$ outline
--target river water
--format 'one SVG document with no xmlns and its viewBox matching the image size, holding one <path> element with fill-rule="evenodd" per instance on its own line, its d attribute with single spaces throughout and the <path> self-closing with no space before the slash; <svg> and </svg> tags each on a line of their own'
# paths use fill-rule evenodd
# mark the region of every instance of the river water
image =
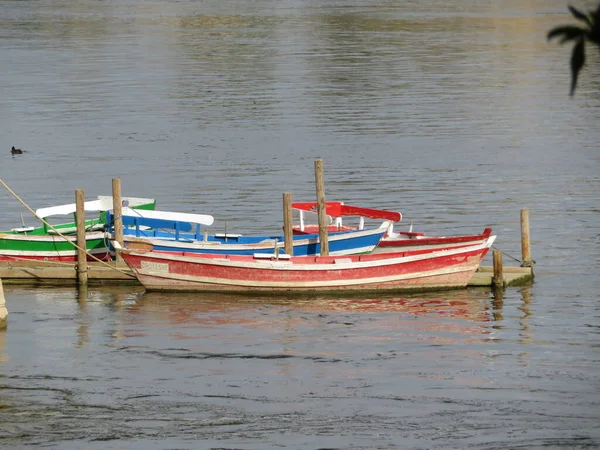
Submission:
<svg viewBox="0 0 600 450">
<path fill-rule="evenodd" d="M 535 283 L 495 293 L 485 289 L 382 298 L 286 300 L 219 296 L 148 294 L 135 287 L 59 288 L 4 285 L 9 314 L 7 331 L 0 331 L 0 446 L 4 448 L 290 448 L 459 448 L 596 448 L 600 446 L 600 305 L 598 297 L 600 260 L 600 90 L 598 53 L 591 46 L 575 97 L 568 98 L 570 47 L 546 42 L 545 35 L 555 25 L 573 22 L 564 0 L 509 1 L 271 0 L 153 1 L 153 0 L 0 1 L 0 91 L 0 178 L 31 208 L 73 202 L 75 189 L 85 189 L 86 198 L 110 194 L 112 178 L 121 178 L 123 195 L 156 197 L 160 209 L 214 214 L 214 230 L 269 234 L 281 230 L 281 193 L 290 191 L 296 201 L 314 199 L 314 159 L 324 159 L 327 200 L 399 210 L 415 230 L 444 234 L 478 232 L 491 225 L 508 266 L 520 264 L 520 209 L 530 210 Z M 0 230 L 35 220 L 9 192 L 1 190 Z M 27 152 L 13 157 L 8 150 L 14 145 Z M 596 2 L 577 2 L 583 10 Z"/>
</svg>

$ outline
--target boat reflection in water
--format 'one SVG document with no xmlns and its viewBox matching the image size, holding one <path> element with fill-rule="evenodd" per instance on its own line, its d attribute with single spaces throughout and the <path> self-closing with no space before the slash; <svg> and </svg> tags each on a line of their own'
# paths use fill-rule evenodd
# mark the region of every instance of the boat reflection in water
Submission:
<svg viewBox="0 0 600 450">
<path fill-rule="evenodd" d="M 247 297 L 236 295 L 197 293 L 178 293 L 144 292 L 138 300 L 134 309 L 158 311 L 185 311 L 181 319 L 185 321 L 194 319 L 187 314 L 246 309 L 262 306 L 284 307 L 307 311 L 369 312 L 378 313 L 392 312 L 419 315 L 445 316 L 480 321 L 490 321 L 491 295 L 489 289 L 474 288 L 398 296 L 383 296 L 360 298 L 329 297 L 281 298 L 268 296 L 262 297 Z"/>
<path fill-rule="evenodd" d="M 35 290 L 35 297 L 39 299 L 39 308 L 61 311 L 61 305 L 71 311 L 78 327 L 78 347 L 88 343 L 87 330 L 99 318 L 114 318 L 103 322 L 117 328 L 108 333 L 117 339 L 167 334 L 174 339 L 198 338 L 219 329 L 218 333 L 231 333 L 239 337 L 250 331 L 254 334 L 263 332 L 268 335 L 294 329 L 301 334 L 315 332 L 327 334 L 335 324 L 352 325 L 354 330 L 366 338 L 392 331 L 397 338 L 398 331 L 405 337 L 418 335 L 421 339 L 433 340 L 462 339 L 467 336 L 489 339 L 494 330 L 502 327 L 502 299 L 495 297 L 489 289 L 475 288 L 397 296 L 368 297 L 364 298 L 322 297 L 299 298 L 255 297 L 215 294 L 144 292 L 143 288 L 121 287 L 114 286 L 74 290 L 67 288 L 59 288 Z"/>
<path fill-rule="evenodd" d="M 410 295 L 357 299 L 319 297 L 303 299 L 284 299 L 273 297 L 247 297 L 217 294 L 193 294 L 149 292 L 144 293 L 134 302 L 127 306 L 129 321 L 158 325 L 177 324 L 177 331 L 182 338 L 198 333 L 200 329 L 212 329 L 239 326 L 253 329 L 255 333 L 262 329 L 268 334 L 278 331 L 295 329 L 303 333 L 312 328 L 339 323 L 352 324 L 355 330 L 360 328 L 363 336 L 368 335 L 371 327 L 374 335 L 390 329 L 418 332 L 428 339 L 452 340 L 451 335 L 488 335 L 493 332 L 492 323 L 494 319 L 492 297 L 488 289 L 465 289 L 460 290 Z"/>
</svg>

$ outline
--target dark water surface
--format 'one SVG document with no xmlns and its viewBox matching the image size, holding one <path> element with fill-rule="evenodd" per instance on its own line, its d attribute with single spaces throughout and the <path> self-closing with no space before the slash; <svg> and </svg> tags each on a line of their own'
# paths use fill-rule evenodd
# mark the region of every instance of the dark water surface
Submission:
<svg viewBox="0 0 600 450">
<path fill-rule="evenodd" d="M 591 47 L 575 98 L 568 98 L 570 48 L 545 41 L 550 27 L 571 21 L 564 0 L 510 1 L 245 1 L 38 1 L 0 1 L 0 178 L 32 208 L 72 202 L 76 188 L 85 189 L 87 198 L 110 194 L 111 178 L 121 178 L 124 195 L 156 196 L 160 208 L 214 214 L 214 229 L 267 234 L 281 229 L 281 193 L 290 191 L 296 200 L 314 199 L 314 158 L 324 159 L 327 199 L 400 210 L 415 229 L 435 233 L 478 232 L 491 225 L 508 266 L 520 258 L 519 210 L 529 208 L 536 279 L 532 285 L 507 289 L 503 294 L 477 289 L 407 297 L 290 301 L 275 299 L 146 294 L 134 287 L 75 289 L 4 286 L 9 316 L 7 331 L 0 333 L 0 447 L 107 448 L 458 448 L 596 448 L 600 446 L 600 220 L 600 65 L 598 53 Z M 0 190 L 0 230 L 35 221 L 9 191 Z M 10 156 L 11 145 L 26 149 L 24 155 Z M 581 9 L 597 3 L 577 2 Z"/>
</svg>

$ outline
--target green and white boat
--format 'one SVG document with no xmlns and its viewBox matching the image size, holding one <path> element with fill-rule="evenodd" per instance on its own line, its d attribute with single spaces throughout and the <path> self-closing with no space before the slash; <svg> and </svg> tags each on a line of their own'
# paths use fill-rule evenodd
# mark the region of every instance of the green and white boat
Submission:
<svg viewBox="0 0 600 450">
<path fill-rule="evenodd" d="M 49 261 L 72 262 L 77 260 L 76 235 L 76 204 L 69 204 L 39 209 L 35 211 L 37 217 L 44 219 L 50 226 L 45 223 L 38 227 L 21 226 L 5 232 L 0 232 L 0 261 L 38 260 Z M 113 198 L 109 196 L 99 196 L 96 200 L 83 202 L 85 212 L 95 212 L 99 213 L 97 217 L 85 220 L 86 230 L 86 248 L 88 253 L 101 260 L 111 260 L 109 241 L 111 237 L 106 212 L 113 209 Z M 133 209 L 154 210 L 156 201 L 150 198 L 122 197 L 123 205 Z M 55 221 L 59 217 L 73 215 L 73 222 L 53 224 L 49 222 L 51 218 Z"/>
</svg>

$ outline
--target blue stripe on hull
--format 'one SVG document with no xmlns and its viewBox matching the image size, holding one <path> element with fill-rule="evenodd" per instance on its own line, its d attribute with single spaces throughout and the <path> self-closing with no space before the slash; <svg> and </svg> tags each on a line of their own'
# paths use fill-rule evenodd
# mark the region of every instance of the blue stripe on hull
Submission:
<svg viewBox="0 0 600 450">
<path fill-rule="evenodd" d="M 202 242 L 187 242 L 177 241 L 181 244 L 178 246 L 169 245 L 168 241 L 164 241 L 159 244 L 155 241 L 153 242 L 154 250 L 159 251 L 184 252 L 210 254 L 252 255 L 258 252 L 265 252 L 276 247 L 251 246 L 252 245 L 270 238 L 266 237 L 246 237 L 255 242 L 242 242 L 241 238 L 228 238 L 228 242 L 217 246 L 202 246 Z M 355 252 L 364 252 L 365 249 L 370 250 L 378 244 L 384 233 L 380 233 L 347 239 L 329 241 L 329 251 L 330 255 L 341 254 L 349 254 Z M 310 242 L 307 244 L 294 244 L 294 256 L 316 255 L 320 253 L 320 244 L 317 242 Z M 316 235 L 298 237 L 296 240 L 303 240 L 308 238 L 317 239 Z M 248 249 L 234 249 L 242 244 L 248 245 Z M 280 251 L 283 251 L 283 242 L 279 241 Z"/>
<path fill-rule="evenodd" d="M 266 241 L 273 241 L 284 242 L 284 236 L 257 236 L 235 235 L 228 235 L 227 238 L 223 235 L 208 235 L 204 238 L 203 236 L 198 237 L 197 235 L 188 233 L 179 233 L 178 237 L 172 232 L 154 229 L 150 229 L 146 230 L 142 229 L 138 230 L 130 228 L 124 228 L 123 233 L 124 235 L 140 237 L 175 240 L 183 242 L 200 242 L 204 239 L 209 242 L 219 242 L 223 244 L 257 244 Z M 293 235 L 293 240 L 315 239 L 319 239 L 319 234 L 310 234 L 306 235 Z M 346 234 L 345 232 L 328 233 L 329 237 Z"/>
</svg>

